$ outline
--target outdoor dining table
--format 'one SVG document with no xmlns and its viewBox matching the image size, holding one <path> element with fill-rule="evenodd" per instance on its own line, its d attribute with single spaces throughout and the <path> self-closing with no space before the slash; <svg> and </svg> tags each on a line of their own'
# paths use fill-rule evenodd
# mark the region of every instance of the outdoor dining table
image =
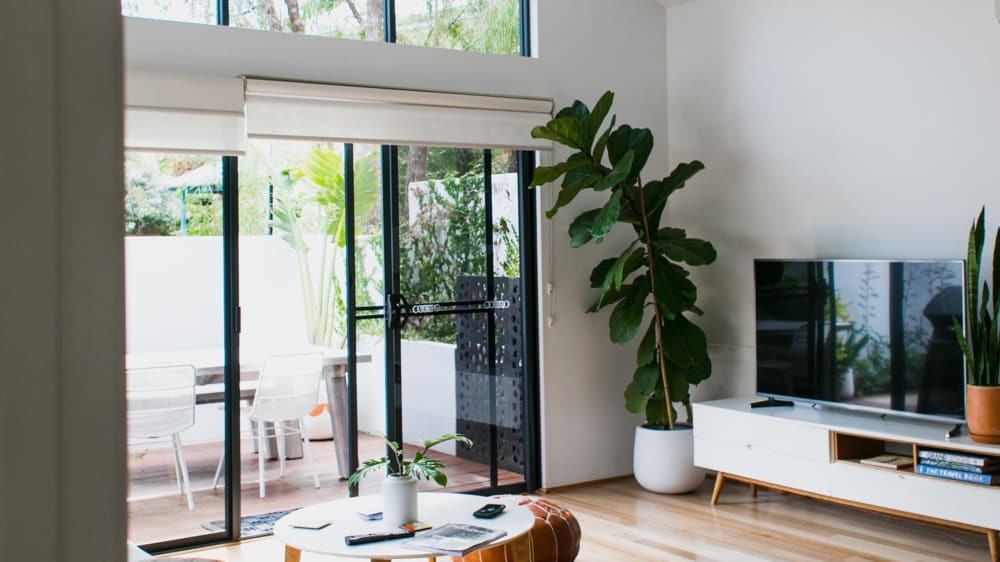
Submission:
<svg viewBox="0 0 1000 562">
<path fill-rule="evenodd" d="M 291 348 L 274 349 L 248 348 L 240 349 L 240 399 L 252 399 L 260 371 L 267 357 L 278 354 L 313 352 L 323 353 L 323 379 L 325 383 L 329 415 L 340 476 L 343 480 L 348 477 L 347 390 L 346 380 L 347 368 L 347 350 L 317 346 L 302 346 Z M 144 368 L 168 365 L 188 364 L 194 366 L 196 374 L 196 402 L 200 404 L 222 402 L 224 398 L 224 350 L 220 348 L 128 353 L 125 360 L 127 369 Z M 371 354 L 357 354 L 356 361 L 362 363 L 371 361 Z"/>
</svg>

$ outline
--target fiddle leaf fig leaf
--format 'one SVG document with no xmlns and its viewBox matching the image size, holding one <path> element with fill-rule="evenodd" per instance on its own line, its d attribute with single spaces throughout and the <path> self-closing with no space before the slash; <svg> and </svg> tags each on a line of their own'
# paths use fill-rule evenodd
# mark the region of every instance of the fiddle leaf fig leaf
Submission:
<svg viewBox="0 0 1000 562">
<path fill-rule="evenodd" d="M 576 217 L 569 227 L 570 243 L 571 247 L 577 248 L 582 246 L 593 239 L 591 232 L 594 221 L 602 209 L 593 209 L 583 213 Z"/>
<path fill-rule="evenodd" d="M 615 127 L 616 123 L 616 116 L 612 116 L 611 122 L 609 126 L 597 141 L 594 147 L 593 154 L 593 161 L 596 163 L 600 163 L 603 159 L 604 154 L 609 138 Z"/>
<path fill-rule="evenodd" d="M 642 322 L 643 313 L 646 297 L 649 291 L 649 284 L 648 277 L 640 276 L 629 286 L 627 291 L 623 288 L 626 297 L 615 305 L 609 321 L 611 341 L 615 343 L 625 343 L 631 340 L 637 332 Z"/>
<path fill-rule="evenodd" d="M 689 274 L 685 269 L 662 258 L 658 258 L 654 272 L 654 290 L 656 299 L 664 316 L 669 319 L 679 316 L 682 312 L 690 310 L 695 306 L 697 291 L 695 286 L 689 279 Z"/>
<path fill-rule="evenodd" d="M 551 140 L 572 148 L 587 152 L 590 148 L 587 144 L 585 138 L 585 133 L 582 125 L 578 118 L 574 116 L 564 115 L 561 116 L 549 121 L 546 125 L 538 126 L 532 129 L 531 134 L 533 138 L 541 138 Z"/>
<path fill-rule="evenodd" d="M 635 154 L 630 148 L 615 165 L 612 171 L 598 181 L 594 186 L 594 191 L 603 191 L 613 187 L 625 181 L 632 171 Z"/>
<path fill-rule="evenodd" d="M 544 166 L 535 168 L 530 186 L 534 187 L 546 184 L 554 181 L 564 174 L 572 170 L 590 165 L 590 159 L 584 153 L 576 153 L 566 161 L 552 166 Z M 585 158 L 575 158 L 582 155 Z"/>
<path fill-rule="evenodd" d="M 601 97 L 595 105 L 588 118 L 588 137 L 591 141 L 596 137 L 598 132 L 612 105 L 614 93 L 610 91 L 606 91 Z M 599 162 L 599 158 L 594 160 Z"/>
<path fill-rule="evenodd" d="M 653 362 L 656 358 L 656 321 L 655 316 L 650 323 L 648 328 L 638 347 L 636 359 L 638 365 L 643 365 Z"/>
<path fill-rule="evenodd" d="M 630 150 L 634 152 L 630 172 L 622 182 L 628 184 L 635 183 L 653 148 L 653 136 L 649 129 L 634 129 L 627 125 L 623 125 L 610 134 L 607 146 L 609 158 L 613 166 L 617 166 L 617 164 L 626 154 Z"/>
<path fill-rule="evenodd" d="M 608 201 L 595 217 L 591 226 L 590 235 L 600 243 L 604 239 L 614 226 L 618 219 L 621 209 L 621 192 L 614 192 Z"/>
<path fill-rule="evenodd" d="M 639 366 L 633 375 L 633 379 L 627 387 L 625 393 L 626 409 L 631 412 L 636 413 L 642 412 L 646 409 L 647 403 L 657 387 L 659 380 L 659 373 L 657 364 L 648 364 Z"/>
<path fill-rule="evenodd" d="M 668 359 L 678 367 L 685 374 L 686 382 L 685 386 L 699 383 L 711 376 L 711 362 L 707 349 L 707 339 L 704 333 L 699 327 L 688 320 L 685 316 L 678 314 L 674 318 L 665 321 L 661 344 Z"/>
<path fill-rule="evenodd" d="M 717 256 L 713 245 L 706 241 L 693 238 L 688 238 L 684 229 L 666 227 L 659 230 L 653 243 L 654 247 L 659 250 L 669 259 L 676 262 L 683 262 L 693 266 L 706 265 L 714 262 Z"/>
</svg>

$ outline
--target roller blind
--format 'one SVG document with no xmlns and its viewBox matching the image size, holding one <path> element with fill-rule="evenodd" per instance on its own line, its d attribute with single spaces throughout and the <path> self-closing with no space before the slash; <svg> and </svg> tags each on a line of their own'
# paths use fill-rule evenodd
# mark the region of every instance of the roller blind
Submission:
<svg viewBox="0 0 1000 562">
<path fill-rule="evenodd" d="M 245 153 L 246 127 L 243 104 L 243 81 L 240 77 L 226 78 L 206 76 L 128 71 L 125 80 L 125 150 L 134 150 L 241 155 Z"/>
<path fill-rule="evenodd" d="M 532 127 L 545 123 L 551 118 L 554 103 L 549 99 L 504 97 L 291 82 L 246 78 L 245 83 L 245 103 L 247 135 L 255 138 L 322 140 L 383 144 L 551 150 L 552 142 L 530 137 Z"/>
</svg>

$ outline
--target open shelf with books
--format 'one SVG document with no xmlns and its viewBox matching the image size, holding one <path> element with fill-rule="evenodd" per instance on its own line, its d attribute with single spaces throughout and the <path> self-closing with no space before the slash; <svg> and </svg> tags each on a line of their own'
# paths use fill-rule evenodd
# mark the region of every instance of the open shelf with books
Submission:
<svg viewBox="0 0 1000 562">
<path fill-rule="evenodd" d="M 911 443 L 837 432 L 833 432 L 834 460 L 838 462 L 846 462 L 887 469 L 913 472 L 916 450 L 915 446 Z"/>
</svg>

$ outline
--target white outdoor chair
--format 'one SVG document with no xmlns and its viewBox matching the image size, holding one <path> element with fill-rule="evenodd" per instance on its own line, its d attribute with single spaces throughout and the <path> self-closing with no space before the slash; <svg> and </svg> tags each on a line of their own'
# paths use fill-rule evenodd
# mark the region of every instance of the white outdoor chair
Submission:
<svg viewBox="0 0 1000 562">
<path fill-rule="evenodd" d="M 173 457 L 179 492 L 186 495 L 189 510 L 194 510 L 194 503 L 187 466 L 179 433 L 195 425 L 195 368 L 190 365 L 173 365 L 168 366 L 131 369 L 127 370 L 127 433 L 130 438 L 153 439 L 170 437 L 173 447 Z"/>
<path fill-rule="evenodd" d="M 300 354 L 271 356 L 264 362 L 257 385 L 253 401 L 248 413 L 249 418 L 256 423 L 258 444 L 259 496 L 264 499 L 266 492 L 264 466 L 267 453 L 267 439 L 273 435 L 276 443 L 281 477 L 285 476 L 285 435 L 301 434 L 303 444 L 303 452 L 312 472 L 315 487 L 319 489 L 320 485 L 311 452 L 310 442 L 304 418 L 317 406 L 317 393 L 323 366 L 323 354 L 316 352 Z M 213 488 L 217 485 L 223 464 L 224 456 L 218 465 L 213 483 Z M 273 427 L 273 433 L 268 434 L 267 426 Z M 291 421 L 297 422 L 297 426 L 286 423 Z"/>
</svg>

